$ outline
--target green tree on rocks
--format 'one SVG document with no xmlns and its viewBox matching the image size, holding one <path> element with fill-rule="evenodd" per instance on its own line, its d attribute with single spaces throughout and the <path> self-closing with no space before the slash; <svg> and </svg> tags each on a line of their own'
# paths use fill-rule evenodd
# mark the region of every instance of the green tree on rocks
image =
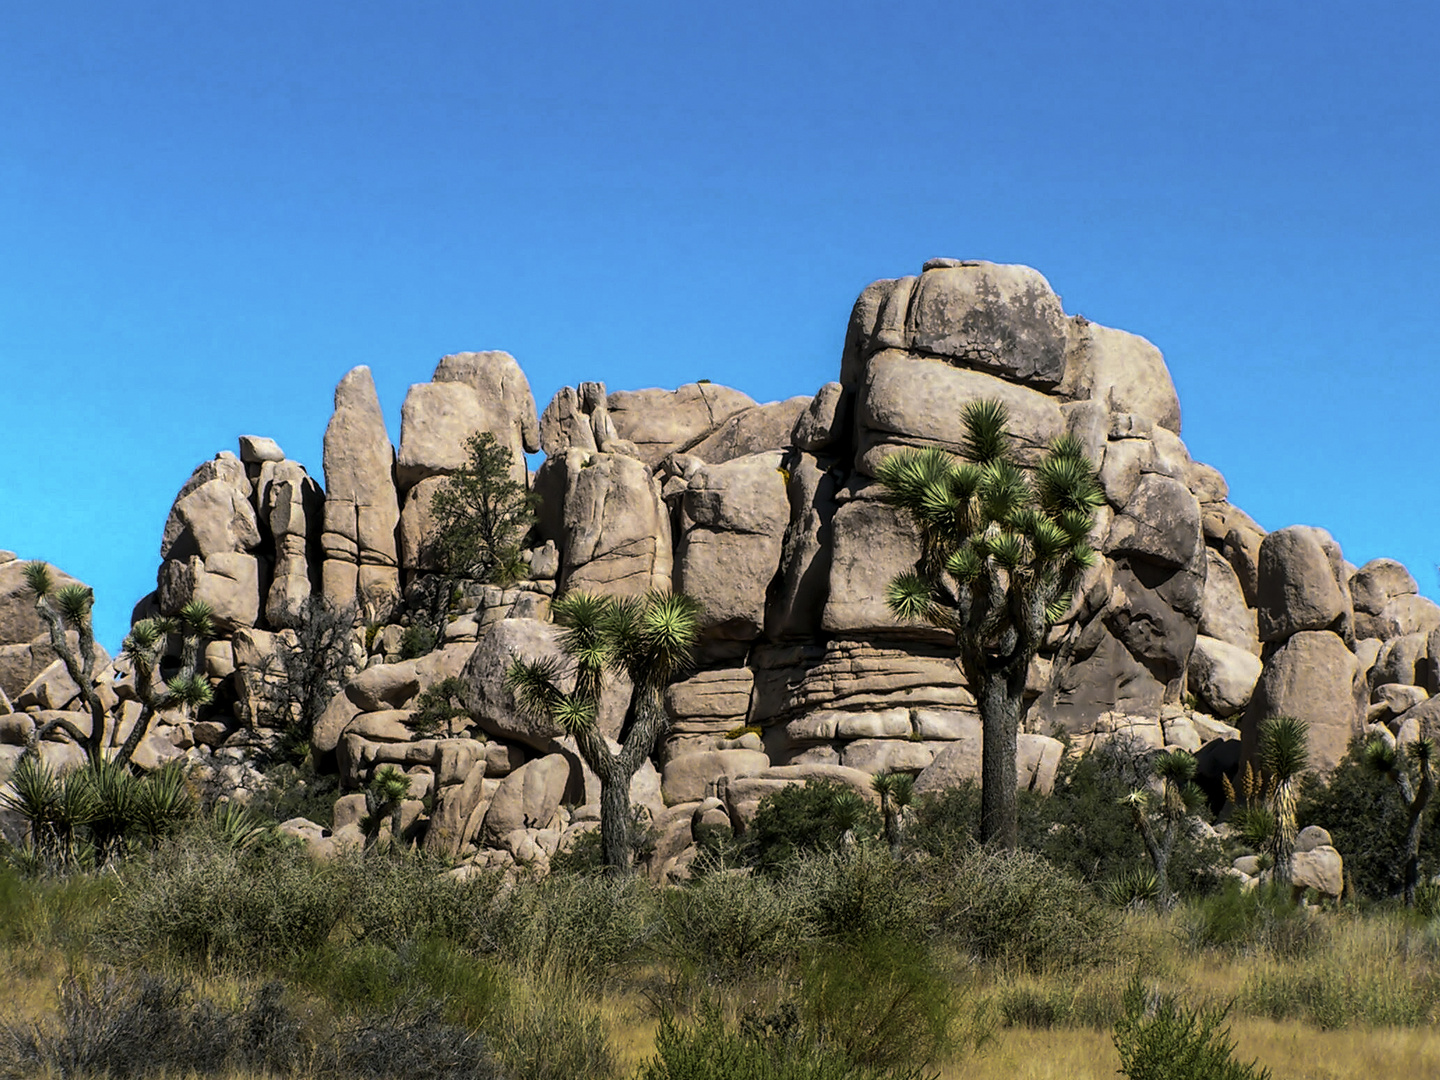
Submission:
<svg viewBox="0 0 1440 1080">
<path fill-rule="evenodd" d="M 563 628 L 559 641 L 562 656 L 528 661 L 517 659 L 507 673 L 507 685 L 514 691 L 521 708 L 533 716 L 548 719 L 575 737 L 581 755 L 600 782 L 601 850 L 607 873 L 623 876 L 632 872 L 630 784 L 635 773 L 651 753 L 669 723 L 663 702 L 663 691 L 689 668 L 699 633 L 699 603 L 685 594 L 653 591 L 643 597 L 620 599 L 575 592 L 558 599 L 552 609 L 555 622 Z M 612 751 L 596 725 L 606 675 L 627 675 L 632 685 L 620 750 Z"/>
<path fill-rule="evenodd" d="M 1436 743 L 1430 738 L 1421 738 L 1408 748 L 1397 747 L 1393 742 L 1378 736 L 1365 745 L 1364 759 L 1366 766 L 1387 777 L 1395 787 L 1406 810 L 1407 822 L 1403 861 L 1404 904 L 1408 908 L 1415 908 L 1420 875 L 1420 849 L 1425 812 L 1433 797 L 1437 786 L 1435 767 Z"/>
<path fill-rule="evenodd" d="M 926 622 L 953 634 L 959 662 L 977 698 L 983 731 L 981 841 L 1013 849 L 1017 841 L 1016 746 L 1027 673 L 1049 627 L 1066 615 L 1081 575 L 1100 558 L 1089 543 L 1096 509 L 1104 502 L 1095 467 L 1073 435 L 1057 437 L 1037 466 L 1028 474 L 1015 459 L 1007 411 L 999 400 L 972 401 L 964 410 L 963 462 L 936 448 L 898 451 L 885 459 L 877 474 L 889 500 L 918 526 L 922 550 L 915 570 L 898 575 L 889 586 L 886 600 L 897 619 Z"/>
<path fill-rule="evenodd" d="M 196 708 L 211 701 L 211 687 L 200 669 L 205 641 L 214 633 L 211 607 L 197 600 L 186 604 L 177 618 L 154 618 L 137 621 L 123 642 L 122 655 L 133 667 L 135 692 L 142 707 L 136 721 L 113 756 L 105 754 L 110 725 L 108 710 L 95 686 L 96 653 L 92 625 L 93 591 L 79 584 L 56 589 L 47 564 L 35 560 L 24 567 L 26 585 L 36 597 L 35 608 L 48 627 L 51 647 L 62 661 L 92 720 L 88 734 L 63 716 L 49 720 L 35 731 L 36 742 L 54 729 L 62 729 L 83 748 L 92 765 L 108 757 L 116 768 L 128 764 L 147 733 L 156 711 L 177 707 Z M 161 673 L 168 638 L 177 632 L 183 637 L 178 670 L 167 677 Z M 70 648 L 67 632 L 75 632 L 78 648 Z"/>
</svg>

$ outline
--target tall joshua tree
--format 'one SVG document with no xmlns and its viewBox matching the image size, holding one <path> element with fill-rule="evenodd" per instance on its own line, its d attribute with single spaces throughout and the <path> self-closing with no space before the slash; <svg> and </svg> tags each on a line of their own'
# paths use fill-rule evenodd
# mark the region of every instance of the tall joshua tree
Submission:
<svg viewBox="0 0 1440 1080">
<path fill-rule="evenodd" d="M 1196 759 L 1183 749 L 1160 754 L 1154 761 L 1154 770 L 1162 785 L 1157 807 L 1151 792 L 1141 787 L 1133 791 L 1124 800 L 1129 806 L 1147 852 L 1155 869 L 1157 903 L 1161 910 L 1169 910 L 1174 905 L 1175 897 L 1168 880 L 1169 863 L 1182 827 L 1198 811 L 1204 800 L 1203 794 L 1195 783 Z M 1152 809 L 1157 820 L 1152 820 Z"/>
<path fill-rule="evenodd" d="M 1309 755 L 1308 724 L 1300 719 L 1288 716 L 1274 716 L 1261 721 L 1258 731 L 1258 756 L 1263 773 L 1268 779 L 1267 800 L 1273 826 L 1268 845 L 1273 862 L 1275 880 L 1286 885 L 1291 884 L 1293 871 L 1291 863 L 1298 828 L 1297 811 L 1300 777 L 1307 768 Z"/>
<path fill-rule="evenodd" d="M 549 719 L 575 737 L 580 753 L 600 782 L 602 857 L 608 873 L 623 876 L 632 872 L 630 784 L 634 774 L 651 753 L 668 723 L 663 703 L 663 690 L 689 667 L 699 632 L 699 603 L 683 593 L 652 592 L 641 598 L 618 599 L 576 592 L 557 600 L 552 609 L 555 621 L 563 628 L 559 643 L 563 656 L 529 661 L 517 659 L 507 673 L 507 684 L 514 690 L 521 708 L 533 715 Z M 597 727 L 598 704 L 607 674 L 629 676 L 632 686 L 620 750 L 613 753 Z"/>
<path fill-rule="evenodd" d="M 965 462 L 937 449 L 896 452 L 883 461 L 878 477 L 889 499 L 918 525 L 922 551 L 915 570 L 895 577 L 887 592 L 887 602 L 898 619 L 927 622 L 953 634 L 959 662 L 977 697 L 983 732 L 981 842 L 1014 848 L 1016 841 L 1016 745 L 1026 675 L 1049 627 L 1067 613 L 1078 578 L 1099 558 L 1088 540 L 1103 496 L 1094 466 L 1074 436 L 1058 437 L 1029 476 L 1015 460 L 1005 406 L 999 401 L 972 401 L 963 411 Z"/>
<path fill-rule="evenodd" d="M 199 669 L 204 641 L 213 633 L 211 610 L 205 603 L 193 601 L 182 609 L 178 619 L 160 618 L 137 621 L 124 641 L 121 654 L 130 660 L 135 670 L 135 687 L 142 709 L 123 744 L 110 760 L 118 767 L 128 763 L 147 732 L 156 710 L 182 705 L 196 707 L 211 700 L 211 688 Z M 24 567 L 25 584 L 36 595 L 36 609 L 48 627 L 52 649 L 60 657 L 92 720 L 88 735 L 64 717 L 53 718 L 35 732 L 36 741 L 58 727 L 85 748 L 90 763 L 103 761 L 109 719 L 106 708 L 94 686 L 96 658 L 92 625 L 93 591 L 79 584 L 56 589 L 47 564 L 35 560 Z M 168 634 L 182 633 L 182 654 L 178 673 L 165 680 L 160 669 Z M 70 649 L 66 630 L 76 632 L 78 649 Z"/>
<path fill-rule="evenodd" d="M 1369 767 L 1385 776 L 1395 785 L 1407 812 L 1407 828 L 1403 870 L 1404 900 L 1407 909 L 1416 905 L 1416 891 L 1419 883 L 1420 845 L 1425 812 L 1434 795 L 1437 784 L 1435 768 L 1436 743 L 1430 738 L 1420 739 L 1406 750 L 1398 748 L 1387 740 L 1377 737 L 1366 744 L 1364 759 Z"/>
</svg>

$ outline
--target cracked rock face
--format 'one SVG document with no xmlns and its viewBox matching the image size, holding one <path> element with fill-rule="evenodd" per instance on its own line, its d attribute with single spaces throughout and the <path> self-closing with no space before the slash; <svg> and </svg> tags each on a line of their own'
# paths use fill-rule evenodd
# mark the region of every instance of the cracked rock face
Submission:
<svg viewBox="0 0 1440 1080">
<path fill-rule="evenodd" d="M 403 404 L 399 453 L 391 445 L 370 371 L 357 367 L 341 380 L 324 442 L 324 489 L 271 440 L 255 435 L 196 469 L 180 490 L 163 529 L 158 592 L 137 605 L 137 618 L 206 598 L 223 625 L 206 661 L 218 703 L 197 724 L 170 717 L 155 736 L 178 753 L 219 755 L 267 684 L 265 666 L 310 596 L 363 604 L 370 626 L 354 635 L 360 676 L 333 698 L 315 728 L 314 751 L 357 787 L 389 762 L 435 799 L 427 845 L 480 866 L 537 868 L 597 821 L 595 806 L 564 810 L 563 801 L 593 800 L 597 782 L 564 732 L 518 711 L 504 675 L 514 658 L 558 657 L 555 626 L 544 619 L 551 597 L 574 589 L 625 597 L 678 587 L 703 603 L 703 634 L 696 667 L 664 696 L 671 726 L 636 782 L 662 836 L 659 875 L 683 875 L 698 828 L 744 825 L 765 793 L 825 776 L 869 796 L 873 772 L 906 771 L 923 791 L 978 774 L 981 737 L 976 703 L 945 633 L 895 620 L 884 599 L 889 583 L 919 556 L 916 530 L 886 502 L 873 477 L 884 456 L 912 446 L 962 451 L 964 405 L 988 397 L 1007 404 L 1020 465 L 1033 466 L 1059 434 L 1075 435 L 1097 466 L 1105 496 L 1091 541 L 1101 555 L 1031 664 L 1017 758 L 1019 784 L 1043 792 L 1055 781 L 1064 730 L 1078 748 L 1112 737 L 1195 751 L 1211 779 L 1239 764 L 1264 716 L 1288 712 L 1310 721 L 1314 765 L 1332 765 L 1367 721 L 1406 741 L 1440 722 L 1440 610 L 1393 559 L 1351 567 L 1328 532 L 1299 524 L 1268 533 L 1235 504 L 1218 470 L 1193 459 L 1181 438 L 1181 408 L 1160 350 L 1143 338 L 1068 314 L 1044 276 L 1026 267 L 937 258 L 912 275 L 875 281 L 854 302 L 835 378 L 808 395 L 766 404 L 714 382 L 612 392 L 599 380 L 560 389 L 540 416 L 521 366 L 503 351 L 447 355 Z M 465 458 L 465 439 L 490 431 L 540 498 L 539 523 L 523 545 L 530 578 L 506 589 L 467 582 L 433 658 L 401 663 L 403 598 L 423 594 L 430 499 Z M 13 698 L 54 660 L 16 582 L 18 561 L 0 556 L 0 689 Z M 416 696 L 448 673 L 463 680 L 467 714 L 455 738 L 415 737 Z M 611 742 L 625 736 L 628 686 L 606 698 L 600 727 Z M 55 706 L 63 689 L 36 687 L 35 701 Z M 523 455 L 544 452 L 533 475 Z"/>
</svg>

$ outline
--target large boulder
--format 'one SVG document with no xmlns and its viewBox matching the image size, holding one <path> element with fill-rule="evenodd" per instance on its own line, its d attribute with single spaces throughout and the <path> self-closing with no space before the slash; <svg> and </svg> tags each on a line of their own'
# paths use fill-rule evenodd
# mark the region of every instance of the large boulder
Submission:
<svg viewBox="0 0 1440 1080">
<path fill-rule="evenodd" d="M 800 396 L 747 409 L 728 418 L 714 431 L 685 452 L 707 463 L 718 464 L 739 458 L 789 446 L 793 430 L 810 403 L 811 398 Z"/>
<path fill-rule="evenodd" d="M 25 583 L 23 570 L 28 561 L 15 558 L 10 552 L 4 552 L 8 558 L 0 557 L 0 691 L 12 699 L 41 671 L 56 658 L 49 646 L 49 630 L 35 607 L 36 598 Z M 56 589 L 82 584 L 56 567 L 47 563 L 52 581 Z"/>
<path fill-rule="evenodd" d="M 800 454 L 790 465 L 786 488 L 789 501 L 789 523 L 784 535 L 779 576 L 767 607 L 765 632 L 773 640 L 815 638 L 819 633 L 829 593 L 834 518 L 838 508 L 835 498 L 838 483 L 834 470 L 823 468 L 818 460 L 810 454 Z"/>
<path fill-rule="evenodd" d="M 1250 700 L 1263 669 L 1260 658 L 1248 650 L 1215 638 L 1201 635 L 1196 638 L 1188 669 L 1190 687 L 1216 716 L 1229 717 L 1242 712 Z"/>
<path fill-rule="evenodd" d="M 564 754 L 554 753 L 530 761 L 501 780 L 491 799 L 483 821 L 481 840 L 483 846 L 496 846 L 501 838 L 517 829 L 542 829 L 550 826 L 571 783 L 571 763 Z"/>
<path fill-rule="evenodd" d="M 470 437 L 484 430 L 488 419 L 478 394 L 467 384 L 460 382 L 432 382 L 411 385 L 402 406 L 401 441 L 395 468 L 396 485 L 403 493 L 428 476 L 447 475 L 467 463 L 466 443 Z M 518 462 L 518 468 L 522 473 L 525 467 L 523 455 Z M 517 461 L 511 460 L 512 474 L 517 469 Z"/>
<path fill-rule="evenodd" d="M 278 462 L 265 462 L 262 469 L 264 497 L 262 519 L 273 538 L 275 553 L 273 573 L 264 604 L 265 619 L 274 627 L 294 626 L 298 620 L 301 607 L 312 592 L 320 566 L 312 563 L 313 547 L 317 552 L 323 519 L 324 495 L 319 486 L 298 462 L 283 460 Z"/>
<path fill-rule="evenodd" d="M 204 559 L 194 556 L 185 560 L 167 559 L 160 565 L 158 594 L 161 613 L 176 616 L 187 603 L 198 601 L 209 605 L 217 628 L 224 633 L 232 633 L 237 629 L 254 626 L 259 622 L 268 584 L 266 568 L 256 556 L 238 552 L 218 552 Z"/>
<path fill-rule="evenodd" d="M 1349 582 L 1354 608 L 1357 614 L 1379 615 L 1394 597 L 1418 594 L 1418 584 L 1405 566 L 1396 560 L 1385 558 L 1378 558 L 1368 562 L 1350 577 Z M 1357 626 L 1357 636 L 1372 636 L 1367 634 L 1360 634 Z"/>
<path fill-rule="evenodd" d="M 1067 322 L 1059 300 L 1042 275 L 1029 267 L 973 261 L 938 259 L 927 263 L 911 298 L 906 323 L 906 348 L 917 353 L 942 357 L 967 367 L 996 373 L 1009 380 L 1048 389 L 1064 380 L 1067 342 Z"/>
<path fill-rule="evenodd" d="M 631 456 L 571 449 L 561 458 L 545 462 L 541 483 L 544 497 L 559 498 L 557 545 L 562 555 L 560 588 L 624 596 L 641 595 L 651 590 L 669 588 L 673 576 L 670 518 L 657 482 L 643 462 Z"/>
<path fill-rule="evenodd" d="M 253 551 L 261 542 L 254 505 L 251 501 L 252 486 L 243 463 L 233 454 L 227 451 L 197 467 L 178 492 L 164 526 L 161 545 L 161 559 L 187 559 L 193 556 L 204 558 L 217 553 Z"/>
<path fill-rule="evenodd" d="M 497 738 L 523 743 L 543 753 L 555 753 L 565 732 L 556 725 L 520 710 L 512 691 L 506 685 L 506 674 L 514 661 L 564 660 L 557 641 L 561 630 L 553 624 L 532 619 L 515 618 L 498 621 L 474 647 L 461 675 L 466 687 L 466 707 L 482 731 Z M 600 732 L 611 739 L 619 736 L 632 690 L 627 679 L 608 678 L 597 721 Z"/>
<path fill-rule="evenodd" d="M 517 480 L 524 482 L 524 454 L 540 450 L 539 423 L 533 396 L 528 380 L 514 357 L 502 350 L 449 354 L 440 360 L 432 377 L 434 384 L 458 383 L 466 385 L 475 393 L 481 408 L 481 430 L 492 431 L 499 445 L 511 451 L 513 462 L 517 463 Z"/>
<path fill-rule="evenodd" d="M 867 363 L 857 405 L 858 442 L 856 468 L 866 476 L 874 476 L 881 461 L 898 447 L 936 446 L 959 455 L 965 436 L 963 409 L 971 401 L 996 398 L 1007 407 L 1017 455 L 1022 462 L 1034 463 L 1053 439 L 1066 431 L 1066 421 L 1056 398 L 978 371 L 959 369 L 941 360 L 893 350 L 874 355 Z"/>
<path fill-rule="evenodd" d="M 360 603 L 379 613 L 388 611 L 399 597 L 399 584 L 396 533 L 399 520 L 399 504 L 392 477 L 394 456 L 370 368 L 361 365 L 348 372 L 336 387 L 334 412 L 324 435 L 325 500 L 321 544 L 324 554 L 322 582 L 325 595 L 337 605 Z"/>
<path fill-rule="evenodd" d="M 1071 348 L 1068 379 L 1073 384 L 1075 396 L 1105 403 L 1113 412 L 1135 414 L 1177 434 L 1181 431 L 1180 403 L 1167 367 L 1159 350 L 1144 338 L 1076 318 L 1071 321 Z"/>
<path fill-rule="evenodd" d="M 741 641 L 757 637 L 764 628 L 766 592 L 778 569 L 790 511 L 786 477 L 781 468 L 781 452 L 775 451 L 735 458 L 720 465 L 704 465 L 693 472 L 681 501 L 680 536 L 676 551 L 675 586 L 702 603 L 701 630 L 709 636 Z"/>
<path fill-rule="evenodd" d="M 1259 656 L 1261 652 L 1256 611 L 1246 605 L 1243 587 L 1231 563 L 1213 548 L 1206 548 L 1206 576 L 1198 632 Z"/>
<path fill-rule="evenodd" d="M 1141 476 L 1122 511 L 1113 519 L 1105 546 L 1107 553 L 1113 556 L 1136 555 L 1153 564 L 1174 569 L 1192 567 L 1203 552 L 1200 507 L 1195 497 L 1181 481 L 1157 474 Z"/>
<path fill-rule="evenodd" d="M 619 437 L 634 444 L 642 461 L 651 468 L 672 452 L 683 451 L 698 444 L 735 414 L 755 406 L 754 400 L 740 391 L 708 382 L 687 384 L 674 391 L 655 389 L 611 392 L 607 399 L 609 416 Z"/>
<path fill-rule="evenodd" d="M 1265 642 L 1281 641 L 1298 632 L 1324 630 L 1335 625 L 1346 610 L 1348 598 L 1338 582 L 1325 542 L 1334 540 L 1323 530 L 1308 526 L 1291 526 L 1266 535 L 1260 547 L 1258 574 L 1258 627 L 1261 640 Z"/>
<path fill-rule="evenodd" d="M 1323 630 L 1299 630 L 1268 658 L 1240 726 L 1247 757 L 1255 751 L 1260 722 L 1272 716 L 1295 716 L 1309 725 L 1310 768 L 1322 772 L 1331 769 L 1344 757 L 1350 738 L 1360 733 L 1363 721 L 1362 703 L 1357 702 L 1353 689 L 1357 660 L 1337 634 Z"/>
<path fill-rule="evenodd" d="M 913 570 L 920 553 L 919 533 L 912 521 L 894 507 L 876 497 L 877 493 L 867 489 L 865 498 L 853 498 L 837 508 L 830 523 L 830 560 L 828 590 L 821 623 L 821 630 L 829 635 L 854 636 L 874 634 L 925 635 L 924 631 L 894 618 L 885 600 L 886 588 L 897 574 Z"/>
</svg>

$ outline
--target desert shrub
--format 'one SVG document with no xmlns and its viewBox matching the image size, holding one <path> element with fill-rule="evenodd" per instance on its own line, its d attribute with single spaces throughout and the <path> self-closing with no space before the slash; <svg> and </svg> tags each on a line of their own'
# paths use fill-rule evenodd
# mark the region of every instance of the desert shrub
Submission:
<svg viewBox="0 0 1440 1080">
<path fill-rule="evenodd" d="M 1007 1027 L 1043 1030 L 1062 1027 L 1110 1028 L 1123 1016 L 1123 983 L 1117 983 L 1114 974 L 1106 972 L 1079 979 L 1026 978 L 1002 984 L 994 992 L 991 999 L 1000 1025 Z"/>
<path fill-rule="evenodd" d="M 333 867 L 313 862 L 302 851 L 280 847 L 238 852 L 200 837 L 189 837 L 164 848 L 125 874 L 102 927 L 101 940 L 113 953 L 132 959 L 165 954 L 196 965 L 244 972 L 274 969 L 321 948 L 340 920 L 349 901 L 344 876 Z"/>
<path fill-rule="evenodd" d="M 1234 1060 L 1235 1045 L 1225 1024 L 1227 1008 L 1190 1009 L 1176 995 L 1147 992 L 1139 976 L 1134 978 L 1124 994 L 1125 1014 L 1114 1027 L 1114 1041 L 1120 1057 L 1121 1072 L 1131 1080 L 1267 1080 L 1270 1072 L 1254 1063 L 1246 1064 Z"/>
<path fill-rule="evenodd" d="M 1302 827 L 1313 824 L 1325 828 L 1344 860 L 1345 878 L 1359 896 L 1376 899 L 1399 896 L 1403 890 L 1404 847 L 1408 814 L 1390 779 L 1364 765 L 1364 742 L 1353 740 L 1343 760 L 1327 776 L 1307 775 L 1302 783 L 1296 821 Z M 1435 816 L 1440 810 L 1440 802 L 1432 802 L 1425 812 L 1421 843 L 1422 877 L 1440 869 L 1440 829 L 1435 828 Z"/>
<path fill-rule="evenodd" d="M 381 1015 L 356 1019 L 344 1025 L 322 1059 L 321 1076 L 354 1077 L 364 1080 L 389 1080 L 401 1076 L 409 1080 L 449 1080 L 458 1076 L 473 1080 L 500 1080 L 504 1075 L 484 1037 L 437 1019 L 429 1003 L 422 1002 Z"/>
<path fill-rule="evenodd" d="M 437 938 L 479 951 L 494 951 L 498 931 L 491 911 L 503 880 L 498 873 L 476 875 L 462 882 L 445 875 L 442 862 L 420 853 L 406 853 L 387 859 L 352 857 L 341 862 L 337 869 L 346 879 L 350 900 L 345 916 L 359 938 L 395 949 L 406 942 Z"/>
<path fill-rule="evenodd" d="M 695 1021 L 685 1025 L 670 1015 L 663 1016 L 656 1037 L 656 1054 L 640 1066 L 635 1080 L 919 1080 L 924 1074 L 917 1069 L 883 1071 L 851 1063 L 838 1049 L 823 1047 L 803 1036 L 797 1023 L 765 1024 L 750 1024 L 747 1031 L 726 1025 L 718 1008 L 711 1008 Z"/>
<path fill-rule="evenodd" d="M 974 847 L 954 860 L 930 859 L 921 864 L 931 898 L 932 914 L 938 930 L 966 952 L 1004 967 L 1031 970 L 1058 969 L 1114 961 L 1122 929 L 1115 911 L 1103 904 L 1084 883 L 1052 866 L 1044 859 L 1027 851 L 992 851 Z"/>
<path fill-rule="evenodd" d="M 165 1074 L 214 1075 L 237 1069 L 267 1070 L 284 1076 L 297 1069 L 303 1056 L 300 1021 L 283 1002 L 283 986 L 268 983 L 230 1009 L 196 998 L 185 983 L 141 972 L 121 973 L 105 970 L 88 977 L 70 975 L 59 986 L 56 1018 L 46 1024 L 0 1024 L 0 1077 L 27 1077 L 45 1073 L 62 1076 L 103 1075 L 117 1079 Z"/>
<path fill-rule="evenodd" d="M 841 949 L 818 949 L 805 963 L 802 977 L 801 1014 L 816 1043 L 839 1051 L 848 1062 L 873 1069 L 898 1071 L 933 1064 L 951 1048 L 957 1001 L 955 990 L 936 967 L 932 953 L 923 945 L 911 942 L 870 938 Z"/>
<path fill-rule="evenodd" d="M 1333 964 L 1297 967 L 1275 966 L 1259 970 L 1248 979 L 1240 999 L 1247 1012 L 1278 1021 L 1301 1021 L 1326 1031 L 1356 1024 L 1381 1027 L 1413 1027 L 1434 1021 L 1438 990 L 1433 979 L 1416 978 L 1412 971 L 1387 965 L 1378 965 L 1357 970 Z"/>
<path fill-rule="evenodd" d="M 731 870 L 694 879 L 684 888 L 666 890 L 660 897 L 663 922 L 659 944 L 665 954 L 684 965 L 692 966 L 708 977 L 726 980 L 761 969 L 770 968 L 796 955 L 801 946 L 814 935 L 803 900 L 795 891 L 764 877 Z"/>
<path fill-rule="evenodd" d="M 852 940 L 867 939 L 920 939 L 928 932 L 930 922 L 926 890 L 920 877 L 907 864 L 895 862 L 887 846 L 877 840 L 836 849 L 800 854 L 787 866 L 779 884 L 793 895 L 797 906 L 807 912 L 815 932 L 824 937 Z"/>
<path fill-rule="evenodd" d="M 552 963 L 590 980 L 607 978 L 617 966 L 635 957 L 654 931 L 656 905 L 649 885 L 636 879 L 566 875 L 521 883 L 512 889 L 494 909 L 495 945 L 501 957 L 538 969 Z"/>
<path fill-rule="evenodd" d="M 786 787 L 762 798 L 747 833 L 748 861 L 764 874 L 779 875 L 789 861 L 801 852 L 837 849 L 848 836 L 857 841 L 880 835 L 881 823 L 878 811 L 853 789 L 833 781 L 822 780 Z"/>
<path fill-rule="evenodd" d="M 914 807 L 914 819 L 906 831 L 906 839 L 914 847 L 937 858 L 951 857 L 965 852 L 978 841 L 980 810 L 980 785 L 972 780 L 964 780 L 950 788 L 925 794 L 918 799 Z"/>
<path fill-rule="evenodd" d="M 329 829 L 333 822 L 333 805 L 341 793 L 339 774 L 320 774 L 308 758 L 297 765 L 286 762 L 273 765 L 265 772 L 270 785 L 257 793 L 248 805 L 252 811 L 277 823 L 300 817 Z"/>
<path fill-rule="evenodd" d="M 1326 939 L 1326 926 L 1308 909 L 1291 902 L 1288 889 L 1282 887 L 1258 886 L 1247 890 L 1232 880 L 1216 895 L 1189 902 L 1180 914 L 1178 924 L 1184 940 L 1194 951 L 1215 950 L 1255 953 L 1281 958 L 1303 957 L 1315 951 Z"/>
</svg>

